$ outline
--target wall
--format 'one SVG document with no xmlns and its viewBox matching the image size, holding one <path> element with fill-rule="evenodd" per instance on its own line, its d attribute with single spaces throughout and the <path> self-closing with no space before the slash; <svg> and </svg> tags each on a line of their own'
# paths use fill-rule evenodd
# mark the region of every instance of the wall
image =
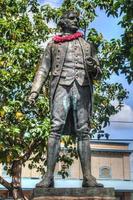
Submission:
<svg viewBox="0 0 133 200">
<path fill-rule="evenodd" d="M 99 169 L 105 166 L 110 168 L 111 170 L 111 177 L 112 179 L 129 180 L 130 178 L 130 168 L 129 155 L 128 153 L 124 153 L 104 152 L 92 151 L 92 165 L 91 163 L 92 169 L 92 174 L 97 178 L 99 178 Z M 96 149 L 117 149 L 126 150 L 128 149 L 128 145 L 124 145 L 112 144 L 113 143 L 108 144 L 104 143 L 98 144 L 92 143 L 91 146 L 91 148 Z M 82 179 L 82 176 L 81 168 L 79 160 L 75 160 L 73 164 L 68 171 L 69 175 L 70 173 L 70 178 Z M 36 169 L 29 170 L 28 166 L 29 162 L 30 161 L 28 161 L 22 171 L 22 177 L 39 177 L 42 175 L 38 172 L 36 172 Z M 61 170 L 61 165 L 59 162 L 56 166 L 56 173 L 55 171 L 57 178 L 57 172 L 60 168 Z M 0 166 L 0 175 L 1 173 L 1 164 Z M 119 169 L 118 171 L 118 167 L 119 165 Z"/>
</svg>

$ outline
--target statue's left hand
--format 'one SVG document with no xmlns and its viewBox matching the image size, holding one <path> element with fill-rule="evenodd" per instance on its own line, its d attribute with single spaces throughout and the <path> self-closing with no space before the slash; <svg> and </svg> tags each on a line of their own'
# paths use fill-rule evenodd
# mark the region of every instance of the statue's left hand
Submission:
<svg viewBox="0 0 133 200">
<path fill-rule="evenodd" d="M 97 62 L 90 56 L 89 56 L 85 58 L 85 61 L 89 72 L 95 72 L 97 64 Z"/>
</svg>

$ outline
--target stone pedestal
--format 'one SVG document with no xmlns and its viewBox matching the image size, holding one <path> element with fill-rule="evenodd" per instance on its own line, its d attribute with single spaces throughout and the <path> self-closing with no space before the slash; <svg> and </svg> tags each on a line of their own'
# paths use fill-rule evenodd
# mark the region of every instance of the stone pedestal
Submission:
<svg viewBox="0 0 133 200">
<path fill-rule="evenodd" d="M 113 188 L 102 188 L 91 187 L 87 188 L 35 188 L 33 191 L 32 197 L 31 200 L 116 200 L 115 196 L 115 192 Z"/>
</svg>

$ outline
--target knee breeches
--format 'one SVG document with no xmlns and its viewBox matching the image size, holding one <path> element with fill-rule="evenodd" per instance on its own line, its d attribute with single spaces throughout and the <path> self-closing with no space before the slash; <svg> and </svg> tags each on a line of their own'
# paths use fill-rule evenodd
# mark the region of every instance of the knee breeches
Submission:
<svg viewBox="0 0 133 200">
<path fill-rule="evenodd" d="M 75 82 L 69 86 L 58 85 L 54 98 L 52 107 L 51 112 L 52 121 L 51 126 L 51 137 L 52 135 L 54 136 L 56 135 L 60 137 L 62 135 L 64 126 L 67 118 L 68 112 L 71 111 L 73 115 L 74 123 L 74 127 L 76 135 L 80 137 L 84 135 L 86 136 L 87 135 L 88 136 L 90 128 L 89 125 L 90 112 L 91 104 L 91 98 L 89 86 L 81 86 L 77 83 Z"/>
</svg>

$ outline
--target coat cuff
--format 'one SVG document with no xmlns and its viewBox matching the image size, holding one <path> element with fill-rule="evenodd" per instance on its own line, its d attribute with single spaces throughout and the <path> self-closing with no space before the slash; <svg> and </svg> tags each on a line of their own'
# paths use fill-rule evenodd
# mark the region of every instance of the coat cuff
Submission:
<svg viewBox="0 0 133 200">
<path fill-rule="evenodd" d="M 37 94 L 37 98 L 39 95 L 40 94 L 36 91 L 31 91 L 30 95 L 33 94 Z"/>
</svg>

